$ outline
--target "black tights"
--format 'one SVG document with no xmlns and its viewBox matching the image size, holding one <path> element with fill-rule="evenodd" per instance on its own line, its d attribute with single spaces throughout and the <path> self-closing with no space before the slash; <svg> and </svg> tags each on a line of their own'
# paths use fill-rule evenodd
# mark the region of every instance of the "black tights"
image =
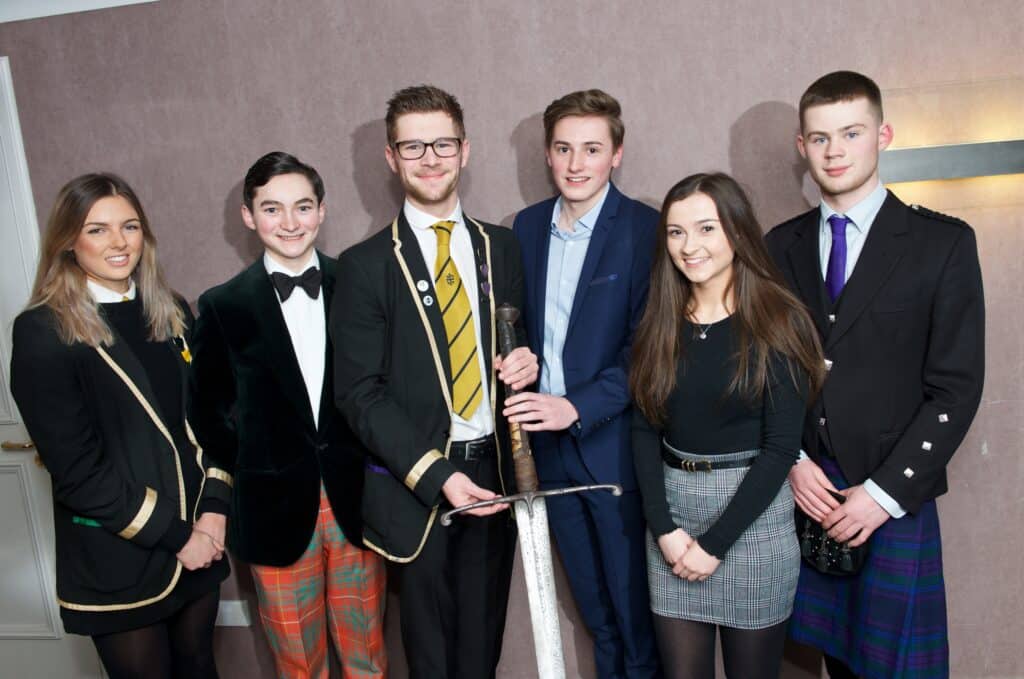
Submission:
<svg viewBox="0 0 1024 679">
<path fill-rule="evenodd" d="M 732 679 L 778 679 L 783 655 L 787 624 L 783 622 L 764 629 L 741 629 L 687 620 L 670 618 L 654 615 L 654 627 L 666 679 L 715 679 L 715 647 L 716 631 L 720 630 L 723 658 L 726 676 Z"/>
<path fill-rule="evenodd" d="M 212 638 L 220 593 L 216 590 L 189 603 L 170 617 L 147 627 L 92 637 L 104 667 L 110 679 L 214 679 L 218 677 L 213 655 Z"/>
</svg>

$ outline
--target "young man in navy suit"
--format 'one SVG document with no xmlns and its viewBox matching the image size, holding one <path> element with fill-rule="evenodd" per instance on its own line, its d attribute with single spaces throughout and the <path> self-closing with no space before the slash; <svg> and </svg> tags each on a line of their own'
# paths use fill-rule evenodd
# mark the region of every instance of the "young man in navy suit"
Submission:
<svg viewBox="0 0 1024 679">
<path fill-rule="evenodd" d="M 644 542 L 646 528 L 634 472 L 630 441 L 629 350 L 646 301 L 658 212 L 625 196 L 611 182 L 611 173 L 622 162 L 624 129 L 619 102 L 600 89 L 570 93 L 549 104 L 544 114 L 546 158 L 560 195 L 523 209 L 515 218 L 514 230 L 523 250 L 525 290 L 525 320 L 530 348 L 543 359 L 538 390 L 512 398 L 504 412 L 531 433 L 539 478 L 545 489 L 595 483 L 619 483 L 625 491 L 620 498 L 599 491 L 548 499 L 550 522 L 580 611 L 594 639 L 596 665 L 600 678 L 660 676 L 648 599 Z"/>
<path fill-rule="evenodd" d="M 892 142 L 893 128 L 884 120 L 880 90 L 872 80 L 858 73 L 838 70 L 815 81 L 801 97 L 798 148 L 822 194 L 821 205 L 773 229 L 765 240 L 788 283 L 807 306 L 820 332 L 828 376 L 805 424 L 803 443 L 806 453 L 789 474 L 797 506 L 838 541 L 869 545 L 867 560 L 858 575 L 825 575 L 803 564 L 789 632 L 796 640 L 822 649 L 831 678 L 948 677 L 948 650 L 940 534 L 935 499 L 947 491 L 946 465 L 966 434 L 980 402 L 984 370 L 984 298 L 974 231 L 962 221 L 916 206 L 906 206 L 879 181 L 879 154 Z"/>
<path fill-rule="evenodd" d="M 385 595 L 385 569 L 381 557 L 362 548 L 360 512 L 363 458 L 352 435 L 333 403 L 333 353 L 327 330 L 327 314 L 335 289 L 336 262 L 315 250 L 314 243 L 326 213 L 323 182 L 315 169 L 288 154 L 276 151 L 260 158 L 248 171 L 243 186 L 242 220 L 263 242 L 265 254 L 237 276 L 201 295 L 193 339 L 195 385 L 191 419 L 202 447 L 224 472 L 225 481 L 234 488 L 226 535 L 233 554 L 251 565 L 261 616 L 280 677 L 325 679 L 328 675 L 327 638 L 331 638 L 347 677 L 385 677 L 386 667 L 382 630 Z"/>
</svg>

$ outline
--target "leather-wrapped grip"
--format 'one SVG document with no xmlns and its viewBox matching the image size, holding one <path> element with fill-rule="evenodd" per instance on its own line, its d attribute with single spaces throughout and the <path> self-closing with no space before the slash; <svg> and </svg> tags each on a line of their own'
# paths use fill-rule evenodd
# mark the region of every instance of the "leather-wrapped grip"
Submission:
<svg viewBox="0 0 1024 679">
<path fill-rule="evenodd" d="M 518 492 L 527 492 L 536 491 L 539 485 L 527 431 L 522 430 L 518 423 L 508 422 L 512 448 L 512 455 Z M 498 345 L 503 359 L 517 347 L 517 341 L 514 325 L 520 314 L 519 309 L 505 303 L 496 310 Z M 520 392 L 505 384 L 506 397 L 513 396 Z"/>
</svg>

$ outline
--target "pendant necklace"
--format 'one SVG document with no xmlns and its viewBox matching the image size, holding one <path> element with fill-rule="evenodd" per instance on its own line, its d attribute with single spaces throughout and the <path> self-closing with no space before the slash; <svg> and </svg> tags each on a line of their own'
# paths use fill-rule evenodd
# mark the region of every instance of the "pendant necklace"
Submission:
<svg viewBox="0 0 1024 679">
<path fill-rule="evenodd" d="M 711 323 L 704 325 L 698 323 L 697 325 L 700 330 L 698 337 L 702 340 L 706 340 L 708 331 L 713 324 Z"/>
</svg>

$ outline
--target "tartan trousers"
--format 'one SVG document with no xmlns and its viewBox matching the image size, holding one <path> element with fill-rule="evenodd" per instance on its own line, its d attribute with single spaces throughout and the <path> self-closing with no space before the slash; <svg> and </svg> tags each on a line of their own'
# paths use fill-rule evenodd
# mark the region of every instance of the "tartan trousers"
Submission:
<svg viewBox="0 0 1024 679">
<path fill-rule="evenodd" d="M 309 545 L 297 562 L 285 567 L 251 565 L 263 627 L 273 654 L 279 679 L 328 679 L 327 637 L 329 633 L 343 668 L 345 679 L 386 676 L 387 666 L 383 637 L 386 573 L 383 559 L 375 553 L 361 549 L 348 541 L 336 521 L 325 490 L 321 484 L 319 516 Z"/>
</svg>

